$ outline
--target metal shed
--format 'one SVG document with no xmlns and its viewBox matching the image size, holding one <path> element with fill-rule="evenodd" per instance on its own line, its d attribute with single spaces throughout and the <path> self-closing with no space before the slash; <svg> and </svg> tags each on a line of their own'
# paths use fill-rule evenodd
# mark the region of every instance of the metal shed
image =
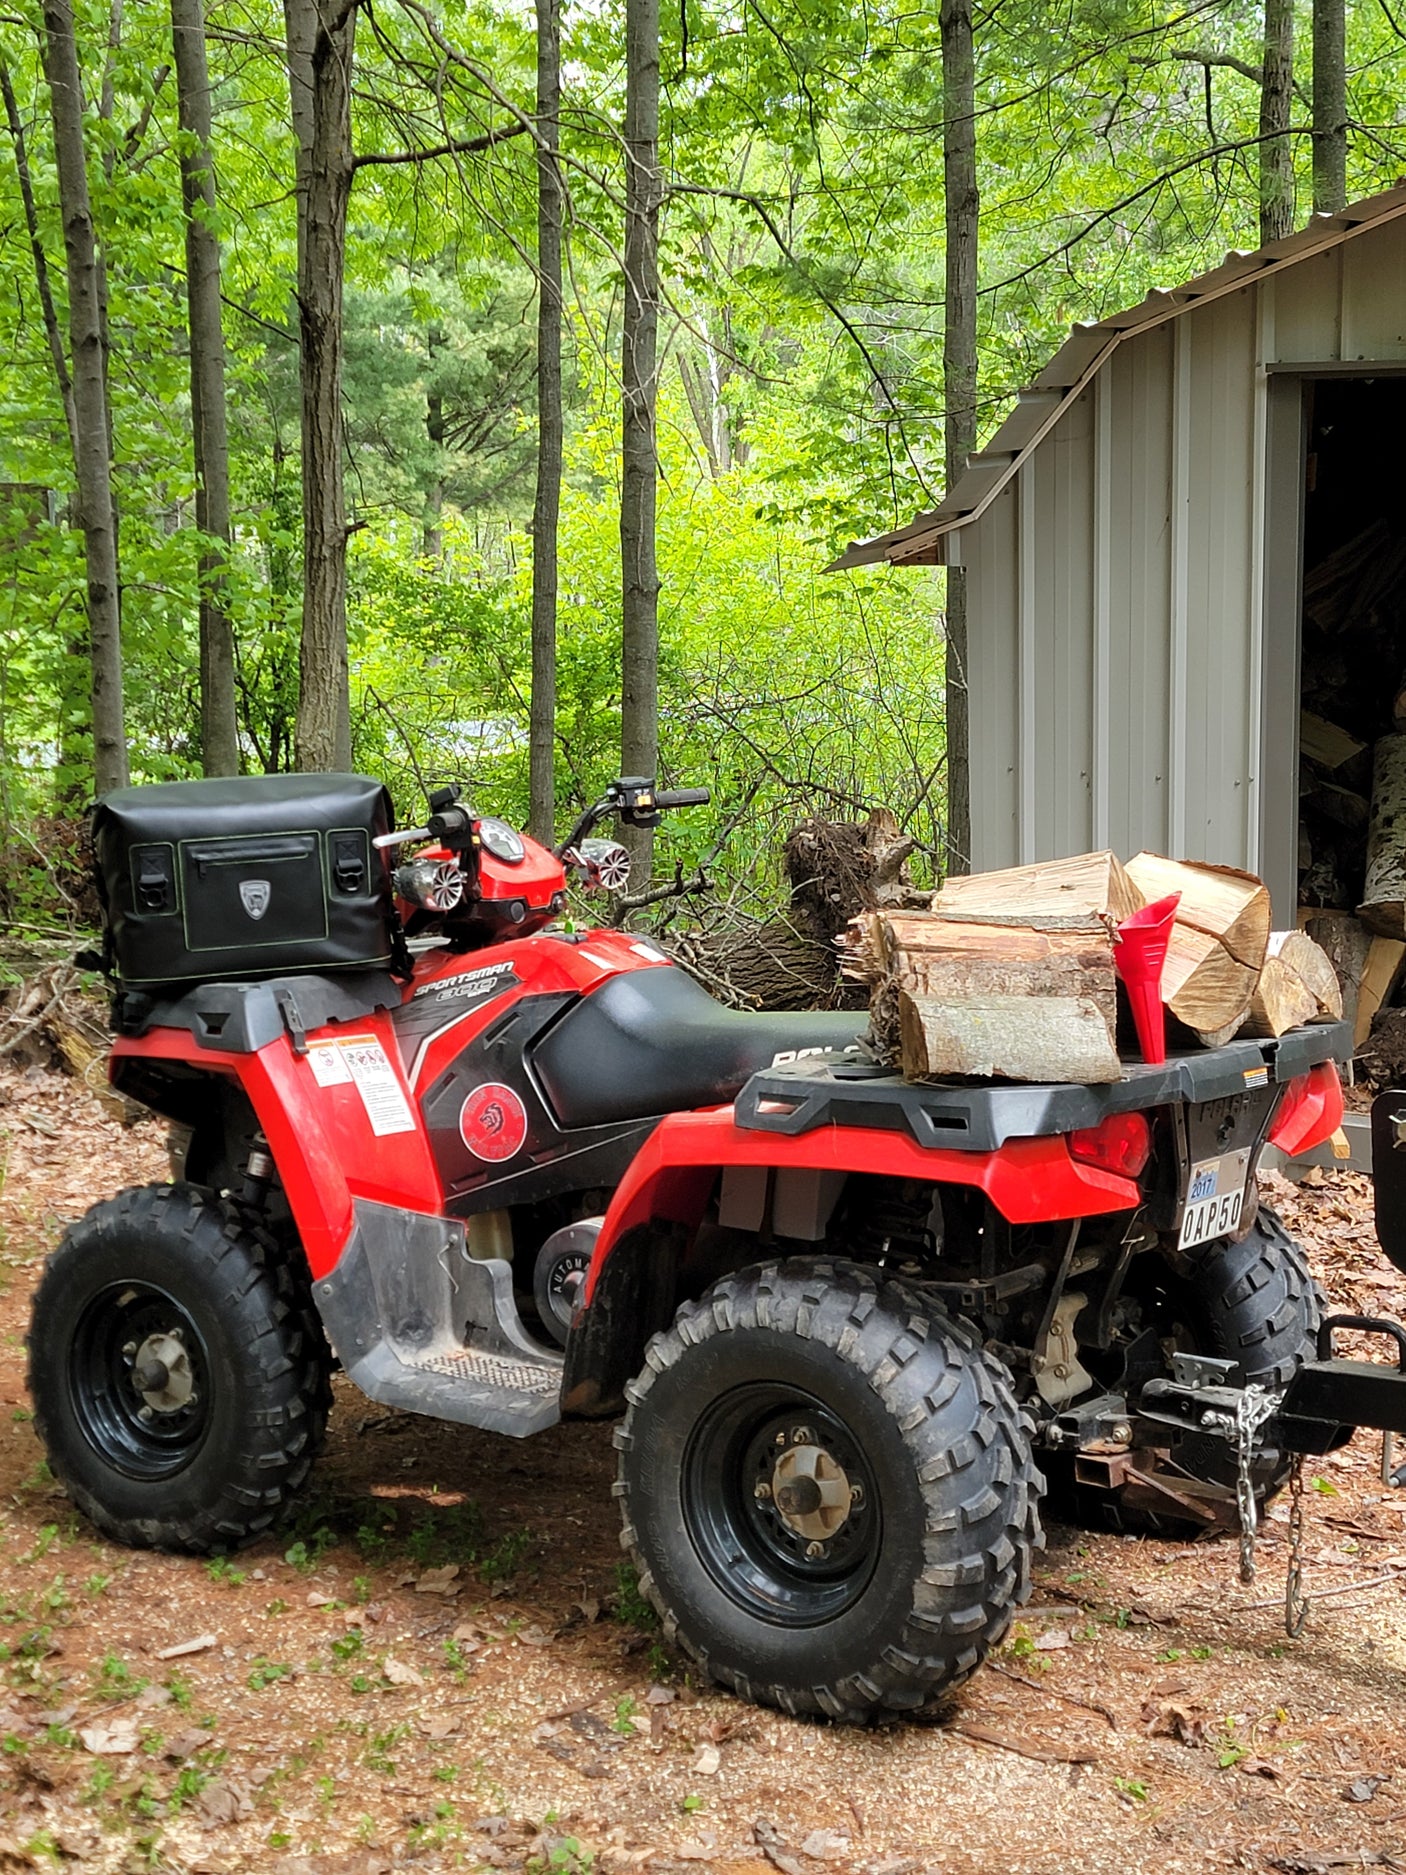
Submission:
<svg viewBox="0 0 1406 1875">
<path fill-rule="evenodd" d="M 1298 894 L 1300 650 L 1307 492 L 1319 456 L 1314 411 L 1349 411 L 1337 439 L 1360 436 L 1406 462 L 1406 184 L 1276 241 L 1072 334 L 938 509 L 889 534 L 854 546 L 835 564 L 963 564 L 967 569 L 972 865 L 984 869 L 1107 846 L 1126 854 L 1143 847 L 1250 868 L 1270 883 L 1278 921 L 1292 923 Z M 1337 508 L 1352 511 L 1351 449 L 1337 447 L 1333 459 Z M 1398 477 L 1387 507 L 1406 531 L 1406 480 L 1388 464 L 1377 473 Z"/>
</svg>

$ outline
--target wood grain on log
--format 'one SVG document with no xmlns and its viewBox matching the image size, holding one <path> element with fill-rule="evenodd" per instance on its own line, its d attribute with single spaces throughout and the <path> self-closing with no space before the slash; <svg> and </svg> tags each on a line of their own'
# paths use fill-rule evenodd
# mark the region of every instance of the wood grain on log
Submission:
<svg viewBox="0 0 1406 1875">
<path fill-rule="evenodd" d="M 1395 940 L 1406 938 L 1406 734 L 1384 736 L 1374 747 L 1371 817 L 1368 829 L 1366 875 L 1359 915 L 1372 931 Z"/>
<path fill-rule="evenodd" d="M 1087 918 L 1105 915 L 1118 922 L 1140 908 L 1145 900 L 1111 850 L 994 871 L 950 878 L 932 900 L 932 909 L 941 914 L 971 914 L 999 919 L 1005 914 L 1017 922 L 1044 916 Z"/>
<path fill-rule="evenodd" d="M 1127 872 L 1148 903 L 1177 891 L 1181 896 L 1176 913 L 1177 924 L 1213 936 L 1234 960 L 1256 973 L 1264 962 L 1271 923 L 1270 898 L 1264 883 L 1253 874 L 1204 862 L 1176 861 L 1144 850 L 1128 863 Z M 1199 1026 L 1217 1027 L 1214 1022 Z"/>
<path fill-rule="evenodd" d="M 1272 932 L 1269 943 L 1269 955 L 1277 958 L 1293 970 L 1314 997 L 1318 1015 L 1333 1020 L 1341 1020 L 1343 1013 L 1343 994 L 1333 964 L 1325 950 L 1304 931 Z"/>
<path fill-rule="evenodd" d="M 1315 995 L 1283 959 L 1272 956 L 1267 958 L 1251 1001 L 1250 1010 L 1242 1032 L 1252 1036 L 1277 1038 L 1289 1030 L 1310 1022 L 1319 1011 Z"/>
<path fill-rule="evenodd" d="M 1177 921 L 1172 928 L 1161 984 L 1163 1002 L 1187 1027 L 1198 1032 L 1216 1030 L 1245 1016 L 1259 972 L 1233 958 L 1216 937 Z"/>
</svg>

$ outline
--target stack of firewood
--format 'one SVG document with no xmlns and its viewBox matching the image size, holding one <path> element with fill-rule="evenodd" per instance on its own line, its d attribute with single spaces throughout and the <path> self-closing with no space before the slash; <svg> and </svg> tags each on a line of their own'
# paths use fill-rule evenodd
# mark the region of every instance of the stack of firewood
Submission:
<svg viewBox="0 0 1406 1875">
<path fill-rule="evenodd" d="M 870 986 L 872 1038 L 879 1054 L 912 1078 L 991 1076 L 1024 1081 L 1110 1082 L 1121 1078 L 1115 957 L 1119 924 L 1142 906 L 1177 892 L 1179 899 L 1160 985 L 1173 1041 L 1216 1047 L 1237 1035 L 1277 1036 L 1304 1023 L 1342 1017 L 1343 996 L 1334 962 L 1305 931 L 1271 932 L 1269 895 L 1259 878 L 1234 869 L 1141 853 L 1125 866 L 1109 851 L 949 880 L 923 910 L 868 911 L 853 919 L 841 941 L 845 974 Z"/>
</svg>

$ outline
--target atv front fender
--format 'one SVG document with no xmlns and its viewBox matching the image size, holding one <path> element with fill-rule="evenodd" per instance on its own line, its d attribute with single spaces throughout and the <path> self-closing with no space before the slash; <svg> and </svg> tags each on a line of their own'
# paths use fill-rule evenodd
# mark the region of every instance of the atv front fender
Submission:
<svg viewBox="0 0 1406 1875">
<path fill-rule="evenodd" d="M 109 1070 L 114 1085 L 123 1085 L 124 1064 L 150 1063 L 155 1070 L 165 1062 L 234 1081 L 248 1097 L 275 1163 L 314 1280 L 326 1275 L 335 1265 L 352 1231 L 355 1197 L 431 1215 L 442 1212 L 441 1187 L 422 1131 L 376 1136 L 359 1100 L 339 1098 L 350 1091 L 342 1086 L 319 1086 L 307 1057 L 297 1053 L 286 1034 L 254 1052 L 226 1052 L 200 1043 L 186 1030 L 154 1027 L 141 1037 L 118 1037 L 113 1046 Z M 374 1016 L 356 1027 L 380 1038 L 389 1061 L 399 1063 L 394 1039 Z"/>
<path fill-rule="evenodd" d="M 876 1174 L 977 1187 L 1011 1224 L 1047 1222 L 1132 1210 L 1143 1201 L 1136 1181 L 1073 1160 L 1061 1136 L 1013 1139 L 991 1153 L 924 1147 L 903 1134 L 836 1125 L 793 1137 L 737 1127 L 731 1107 L 676 1115 L 664 1118 L 641 1149 L 614 1195 L 594 1251 L 584 1293 L 585 1306 L 590 1306 L 600 1274 L 620 1240 L 632 1229 L 650 1223 L 695 1227 L 701 1221 L 720 1171 L 732 1166 L 789 1168 Z"/>
</svg>

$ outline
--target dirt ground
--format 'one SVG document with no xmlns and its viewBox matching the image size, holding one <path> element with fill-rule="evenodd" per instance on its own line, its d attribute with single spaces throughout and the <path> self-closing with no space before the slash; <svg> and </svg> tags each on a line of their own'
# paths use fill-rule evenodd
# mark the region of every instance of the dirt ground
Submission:
<svg viewBox="0 0 1406 1875">
<path fill-rule="evenodd" d="M 1406 1866 L 1406 1493 L 1385 1493 L 1368 1438 L 1310 1472 L 1308 1585 L 1315 1599 L 1304 1639 L 1288 1641 L 1281 1625 L 1286 1509 L 1272 1510 L 1256 1584 L 1242 1588 L 1226 1541 L 1195 1546 L 1051 1528 L 1034 1599 L 1011 1642 L 937 1721 L 858 1731 L 784 1720 L 698 1686 L 659 1645 L 620 1566 L 609 1427 L 570 1425 L 522 1445 L 380 1410 L 339 1382 L 329 1444 L 295 1526 L 231 1561 L 207 1562 L 119 1550 L 98 1540 L 51 1484 L 28 1417 L 23 1341 L 31 1283 L 62 1221 L 113 1190 L 165 1174 L 163 1131 L 152 1122 L 125 1128 L 73 1082 L 39 1069 L 0 1071 L 0 1868 L 375 1873 L 400 1865 L 551 1875 L 720 1868 L 728 1875 L 1131 1874 Z M 1303 1188 L 1268 1181 L 1337 1307 L 1406 1314 L 1406 1281 L 1375 1251 L 1366 1181 L 1317 1172 Z"/>
</svg>

